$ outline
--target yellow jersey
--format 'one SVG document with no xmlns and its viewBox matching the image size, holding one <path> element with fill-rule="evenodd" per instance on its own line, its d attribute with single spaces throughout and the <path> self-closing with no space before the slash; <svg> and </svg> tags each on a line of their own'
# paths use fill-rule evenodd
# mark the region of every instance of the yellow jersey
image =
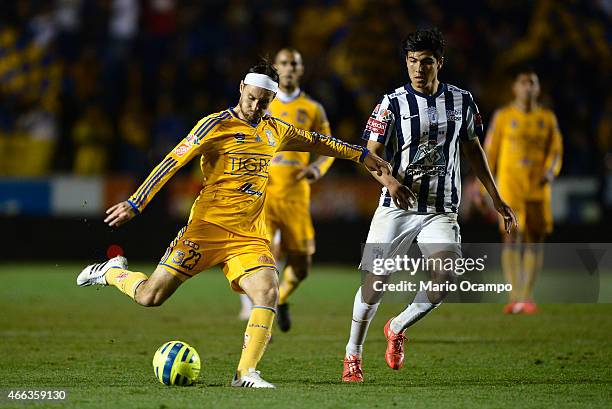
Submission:
<svg viewBox="0 0 612 409">
<path fill-rule="evenodd" d="M 196 156 L 201 156 L 200 163 L 204 178 L 203 186 L 192 207 L 189 220 L 210 222 L 238 235 L 267 239 L 263 209 L 269 175 L 270 163 L 277 151 L 299 150 L 356 161 L 363 161 L 368 151 L 363 147 L 349 144 L 331 137 L 299 129 L 281 120 L 266 115 L 256 125 L 238 118 L 232 108 L 210 115 L 200 120 L 187 136 L 180 142 L 150 174 L 128 201 L 136 213 L 140 213 L 160 189 L 178 170 Z"/>
<path fill-rule="evenodd" d="M 529 112 L 523 112 L 511 104 L 497 111 L 488 130 L 485 146 L 489 164 L 498 184 L 502 196 L 511 195 L 517 197 L 523 197 L 527 200 L 543 200 L 550 195 L 550 184 L 542 184 L 541 181 L 546 172 L 552 172 L 555 177 L 560 172 L 562 160 L 562 141 L 556 118 L 552 111 L 541 107 L 536 108 Z"/>
<path fill-rule="evenodd" d="M 296 176 L 310 161 L 310 152 L 282 152 L 275 155 L 270 165 L 270 177 L 267 194 L 269 200 L 279 200 L 310 201 L 310 186 L 306 179 L 296 180 Z M 300 91 L 296 97 L 284 102 L 277 96 L 270 104 L 268 110 L 271 116 L 276 117 L 298 128 L 308 131 L 314 131 L 324 135 L 331 135 L 331 130 L 324 109 L 320 104 L 310 98 L 304 93 Z M 334 158 L 328 158 L 317 167 L 322 177 L 332 165 Z"/>
</svg>

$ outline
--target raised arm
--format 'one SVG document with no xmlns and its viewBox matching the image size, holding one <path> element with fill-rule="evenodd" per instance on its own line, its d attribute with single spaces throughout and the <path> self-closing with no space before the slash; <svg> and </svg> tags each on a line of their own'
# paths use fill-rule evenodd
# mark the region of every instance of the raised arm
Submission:
<svg viewBox="0 0 612 409">
<path fill-rule="evenodd" d="M 125 201 L 116 204 L 107 209 L 106 214 L 105 223 L 112 227 L 122 225 L 143 211 L 155 195 L 178 170 L 196 156 L 200 154 L 201 143 L 203 138 L 218 126 L 220 119 L 208 117 L 201 120 L 192 130 L 187 137 L 182 140 L 153 170 L 136 191 Z"/>
</svg>

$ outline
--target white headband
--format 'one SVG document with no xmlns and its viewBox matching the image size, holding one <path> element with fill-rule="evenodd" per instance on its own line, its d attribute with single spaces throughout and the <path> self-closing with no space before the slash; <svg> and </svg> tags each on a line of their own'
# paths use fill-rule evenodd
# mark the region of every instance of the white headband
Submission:
<svg viewBox="0 0 612 409">
<path fill-rule="evenodd" d="M 243 80 L 244 84 L 252 85 L 255 86 L 272 91 L 272 92 L 277 93 L 278 91 L 278 83 L 268 76 L 264 74 L 254 73 L 248 73 Z"/>
</svg>

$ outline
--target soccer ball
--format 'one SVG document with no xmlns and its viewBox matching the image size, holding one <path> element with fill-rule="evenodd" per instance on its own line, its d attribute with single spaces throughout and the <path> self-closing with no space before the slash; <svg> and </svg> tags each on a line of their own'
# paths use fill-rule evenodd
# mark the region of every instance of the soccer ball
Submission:
<svg viewBox="0 0 612 409">
<path fill-rule="evenodd" d="M 152 361 L 154 373 L 159 382 L 166 385 L 177 385 L 184 386 L 191 385 L 198 376 L 200 371 L 201 363 L 200 358 L 196 350 L 187 343 L 180 341 L 170 341 L 159 347 L 154 356 Z"/>
</svg>

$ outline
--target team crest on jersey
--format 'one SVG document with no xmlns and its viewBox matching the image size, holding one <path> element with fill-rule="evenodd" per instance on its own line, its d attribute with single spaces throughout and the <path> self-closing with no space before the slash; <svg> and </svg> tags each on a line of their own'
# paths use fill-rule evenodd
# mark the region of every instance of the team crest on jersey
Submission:
<svg viewBox="0 0 612 409">
<path fill-rule="evenodd" d="M 297 114 L 297 119 L 296 117 L 297 122 L 301 124 L 305 124 L 308 118 L 307 112 L 306 111 L 302 109 L 298 109 Z"/>
<path fill-rule="evenodd" d="M 275 141 L 271 130 L 267 130 L 265 131 L 268 141 L 268 145 L 271 146 L 276 146 L 276 142 Z"/>
<path fill-rule="evenodd" d="M 458 122 L 462 120 L 462 110 L 460 109 L 454 109 L 450 110 L 446 110 L 447 120 L 450 121 Z"/>
<path fill-rule="evenodd" d="M 428 143 L 423 143 L 418 147 L 413 159 L 406 172 L 407 175 L 418 176 L 422 176 L 426 175 L 431 176 L 444 176 L 446 173 L 446 161 L 443 150 L 443 145 L 431 145 Z"/>
<path fill-rule="evenodd" d="M 437 124 L 438 122 L 438 114 L 437 107 L 433 106 L 435 107 L 428 107 L 428 109 L 427 110 L 430 124 Z"/>
<path fill-rule="evenodd" d="M 172 260 L 173 263 L 179 265 L 183 262 L 185 255 L 185 254 L 183 251 L 177 250 Z"/>
<path fill-rule="evenodd" d="M 236 139 L 236 143 L 238 144 L 242 144 L 244 143 L 246 139 L 246 135 L 243 133 L 239 132 L 235 134 L 234 137 Z"/>
</svg>

